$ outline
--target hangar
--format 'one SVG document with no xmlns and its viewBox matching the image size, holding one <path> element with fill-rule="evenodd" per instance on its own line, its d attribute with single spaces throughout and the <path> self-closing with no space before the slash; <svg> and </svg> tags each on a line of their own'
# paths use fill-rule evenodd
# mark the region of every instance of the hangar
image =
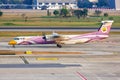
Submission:
<svg viewBox="0 0 120 80">
<path fill-rule="evenodd" d="M 77 9 L 78 8 L 77 5 L 77 1 L 75 0 L 34 0 L 33 2 L 35 6 L 36 4 L 36 6 L 32 8 L 34 9 L 44 9 L 42 8 L 47 9 L 60 9 L 64 7 L 66 7 L 68 9 Z"/>
</svg>

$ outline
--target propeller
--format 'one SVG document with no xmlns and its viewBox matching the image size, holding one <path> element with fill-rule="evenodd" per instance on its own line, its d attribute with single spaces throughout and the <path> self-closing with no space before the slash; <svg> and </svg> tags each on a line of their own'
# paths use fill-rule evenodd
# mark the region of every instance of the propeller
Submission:
<svg viewBox="0 0 120 80">
<path fill-rule="evenodd" d="M 60 35 L 57 33 L 53 32 L 53 38 L 57 46 L 57 47 L 62 48 L 62 45 L 66 43 L 63 42 L 69 40 L 69 37 L 65 37 L 64 35 Z"/>
<path fill-rule="evenodd" d="M 53 32 L 53 34 L 52 32 L 53 38 L 60 38 L 60 35 L 57 33 Z"/>
<path fill-rule="evenodd" d="M 43 39 L 46 41 L 47 41 L 46 34 L 42 32 Z"/>
</svg>

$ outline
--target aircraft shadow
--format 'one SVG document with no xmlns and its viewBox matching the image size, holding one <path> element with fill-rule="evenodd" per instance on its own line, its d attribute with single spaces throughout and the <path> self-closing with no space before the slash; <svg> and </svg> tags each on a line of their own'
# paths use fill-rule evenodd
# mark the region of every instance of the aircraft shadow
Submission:
<svg viewBox="0 0 120 80">
<path fill-rule="evenodd" d="M 16 45 L 14 48 L 55 48 L 58 49 L 56 48 L 60 49 L 55 45 Z M 79 48 L 81 46 L 79 45 L 63 45 L 62 48 Z M 12 46 L 7 46 L 7 48 L 13 48 Z"/>
</svg>

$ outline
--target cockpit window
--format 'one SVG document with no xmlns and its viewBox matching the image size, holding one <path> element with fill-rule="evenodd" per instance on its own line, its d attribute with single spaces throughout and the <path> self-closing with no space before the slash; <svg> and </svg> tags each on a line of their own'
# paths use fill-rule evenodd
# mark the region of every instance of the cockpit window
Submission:
<svg viewBox="0 0 120 80">
<path fill-rule="evenodd" d="M 14 38 L 14 40 L 19 40 L 19 38 Z"/>
</svg>

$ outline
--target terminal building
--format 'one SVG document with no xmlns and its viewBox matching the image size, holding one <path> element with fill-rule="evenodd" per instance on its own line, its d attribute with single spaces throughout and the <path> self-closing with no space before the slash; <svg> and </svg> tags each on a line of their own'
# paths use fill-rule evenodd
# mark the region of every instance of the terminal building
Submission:
<svg viewBox="0 0 120 80">
<path fill-rule="evenodd" d="M 33 0 L 33 5 L 37 5 L 32 8 L 35 9 L 42 9 L 40 10 L 49 9 L 60 9 L 64 7 L 66 7 L 68 9 L 77 9 L 78 8 L 77 5 L 77 0 Z"/>
<path fill-rule="evenodd" d="M 120 0 L 109 0 L 109 4 L 111 9 L 120 10 Z"/>
</svg>

